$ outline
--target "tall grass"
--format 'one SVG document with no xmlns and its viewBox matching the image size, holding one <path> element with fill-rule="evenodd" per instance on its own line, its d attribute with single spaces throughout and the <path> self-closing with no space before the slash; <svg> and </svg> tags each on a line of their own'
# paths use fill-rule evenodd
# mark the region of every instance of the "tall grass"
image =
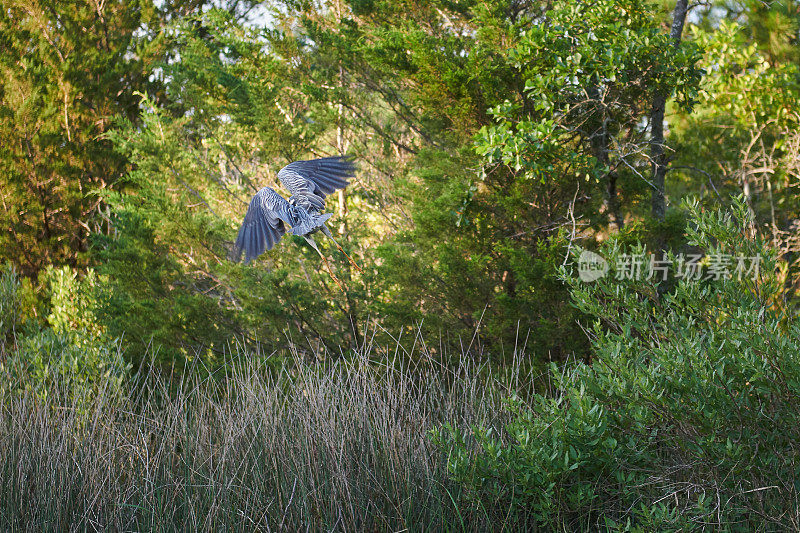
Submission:
<svg viewBox="0 0 800 533">
<path fill-rule="evenodd" d="M 464 356 L 459 367 L 446 369 L 423 352 L 400 357 L 378 356 L 368 350 L 329 364 L 305 364 L 299 355 L 278 369 L 244 353 L 234 354 L 242 363 L 227 365 L 224 375 L 194 373 L 177 383 L 154 371 L 142 372 L 127 386 L 75 391 L 66 378 L 48 385 L 46 391 L 27 386 L 5 367 L 0 424 L 0 528 L 19 530 L 141 530 L 145 529 L 391 531 L 445 529 L 480 529 L 491 524 L 461 523 L 458 486 L 448 479 L 445 457 L 431 445 L 428 431 L 449 422 L 463 426 L 496 424 L 501 400 L 510 393 L 509 384 L 520 377 L 513 372 L 502 377 Z"/>
</svg>

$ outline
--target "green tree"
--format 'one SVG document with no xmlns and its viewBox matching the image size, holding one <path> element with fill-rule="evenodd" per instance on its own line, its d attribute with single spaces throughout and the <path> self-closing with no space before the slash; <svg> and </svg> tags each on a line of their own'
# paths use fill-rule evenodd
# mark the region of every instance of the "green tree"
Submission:
<svg viewBox="0 0 800 533">
<path fill-rule="evenodd" d="M 322 4 L 316 8 L 288 4 L 271 30 L 248 29 L 220 10 L 177 22 L 169 34 L 181 60 L 164 64 L 170 112 L 147 112 L 144 128 L 125 127 L 113 139 L 138 166 L 129 176 L 130 191 L 109 197 L 118 212 L 117 237 L 103 242 L 101 257 L 119 295 L 137 293 L 136 302 L 165 297 L 162 312 L 152 313 L 162 340 L 170 339 L 170 324 L 194 335 L 171 335 L 181 346 L 219 344 L 228 330 L 255 337 L 247 324 L 262 311 L 240 304 L 242 291 L 266 291 L 262 297 L 278 303 L 266 326 L 272 338 L 287 323 L 325 344 L 344 339 L 357 343 L 362 326 L 370 316 L 392 331 L 424 321 L 426 331 L 444 335 L 443 344 L 458 344 L 482 327 L 473 346 L 499 352 L 527 342 L 530 349 L 560 357 L 584 344 L 556 271 L 566 252 L 566 238 L 601 230 L 609 219 L 622 227 L 622 198 L 632 213 L 647 191 L 643 147 L 647 136 L 639 124 L 657 91 L 676 92 L 681 102 L 689 102 L 699 75 L 692 46 L 676 47 L 651 19 L 644 3 L 611 1 L 587 6 L 498 3 Z M 342 218 L 340 228 L 346 245 L 364 259 L 367 272 L 358 276 L 343 265 L 346 292 L 332 291 L 325 277 L 278 250 L 247 270 L 232 269 L 223 259 L 247 200 L 258 187 L 271 183 L 276 170 L 293 159 L 338 153 L 350 148 L 363 166 L 355 187 L 330 203 Z M 173 273 L 135 288 L 126 272 L 161 273 L 161 268 L 141 269 L 152 261 Z M 187 306 L 210 313 L 166 313 L 181 293 Z M 269 276 L 271 285 L 244 286 L 251 275 Z M 140 312 L 134 305 L 118 325 L 120 330 Z M 625 179 L 625 196 L 617 195 L 617 179 Z M 145 344 L 149 324 L 136 337 Z M 193 326 L 185 317 L 204 316 Z M 630 14 L 626 20 L 617 16 L 621 8 Z"/>
<path fill-rule="evenodd" d="M 285 345 L 287 334 L 337 352 L 333 346 L 355 343 L 353 321 L 347 312 L 352 286 L 343 295 L 324 270 L 316 253 L 301 240 L 287 235 L 275 249 L 250 266 L 231 262 L 233 239 L 252 195 L 263 185 L 275 186 L 275 174 L 285 164 L 328 147 L 325 134 L 332 128 L 331 110 L 297 89 L 297 72 L 279 51 L 266 50 L 259 32 L 239 25 L 229 13 L 217 10 L 177 22 L 170 34 L 182 60 L 164 65 L 170 107 L 159 110 L 152 101 L 144 98 L 140 125 L 124 121 L 111 137 L 122 153 L 137 165 L 125 178 L 125 191 L 105 195 L 112 208 L 116 235 L 96 240 L 101 272 L 110 280 L 103 302 L 103 315 L 113 333 L 123 335 L 134 345 L 130 355 L 135 358 L 152 342 L 165 347 L 164 358 L 221 355 L 233 339 L 261 345 L 267 353 Z"/>
<path fill-rule="evenodd" d="M 481 100 L 464 97 L 454 109 L 462 110 L 472 101 L 487 106 L 481 113 L 448 114 L 448 100 L 429 106 L 452 118 L 444 132 L 462 131 L 474 137 L 475 153 L 434 143 L 426 147 L 415 160 L 419 179 L 411 184 L 413 228 L 399 235 L 397 243 L 383 252 L 392 296 L 389 308 L 405 307 L 405 317 L 433 317 L 449 329 L 474 328 L 482 316 L 493 344 L 515 345 L 519 329 L 536 331 L 531 338 L 534 350 L 560 356 L 581 344 L 555 270 L 564 259 L 565 240 L 557 238 L 559 228 L 568 228 L 568 237 L 602 237 L 606 227 L 622 228 L 625 214 L 635 217 L 643 212 L 641 203 L 649 194 L 648 131 L 641 125 L 658 93 L 676 94 L 680 103 L 688 104 L 693 99 L 700 76 L 697 49 L 691 45 L 677 46 L 661 29 L 646 2 L 610 1 L 581 4 L 555 2 L 544 11 L 526 10 L 472 8 L 470 21 L 476 25 L 468 43 L 451 38 L 463 48 L 434 47 L 451 61 L 440 58 L 423 66 L 437 73 L 408 86 L 413 95 L 415 86 L 428 88 L 427 79 L 458 80 L 452 71 L 470 71 Z M 410 79 L 416 81 L 426 55 L 411 48 L 408 55 Z M 449 94 L 446 87 L 418 91 L 417 97 Z M 406 49 L 414 39 L 393 39 Z M 459 79 L 457 86 L 473 87 Z M 467 61 L 470 68 L 457 69 Z"/>
<path fill-rule="evenodd" d="M 0 16 L 0 72 L 0 193 L 2 200 L 0 215 L 0 255 L 18 265 L 24 275 L 32 275 L 51 262 L 86 266 L 90 233 L 107 230 L 106 213 L 95 191 L 111 187 L 125 169 L 125 161 L 102 136 L 111 126 L 115 115 L 134 117 L 137 111 L 134 89 L 145 85 L 149 74 L 147 57 L 135 52 L 135 32 L 149 17 L 147 4 L 123 2 L 6 2 Z"/>
<path fill-rule="evenodd" d="M 795 109 L 800 93 L 800 71 L 796 63 L 770 60 L 769 55 L 758 42 L 751 39 L 747 27 L 723 21 L 713 30 L 694 28 L 692 38 L 706 50 L 702 64 L 708 73 L 703 80 L 693 114 L 678 114 L 675 127 L 675 149 L 673 194 L 679 196 L 697 190 L 708 204 L 726 204 L 730 195 L 742 193 L 753 216 L 751 233 L 757 232 L 771 241 L 791 267 L 786 276 L 787 299 L 791 298 L 797 283 L 797 253 L 800 249 L 796 237 L 800 207 L 797 202 L 800 147 L 800 116 Z"/>
<path fill-rule="evenodd" d="M 109 232 L 108 208 L 102 202 L 102 191 L 116 186 L 120 177 L 129 169 L 129 162 L 114 150 L 112 143 L 104 137 L 118 115 L 134 121 L 139 112 L 136 91 L 150 91 L 163 105 L 163 82 L 155 68 L 157 62 L 175 57 L 161 30 L 170 19 L 199 10 L 207 3 L 202 0 L 182 0 L 163 2 L 92 1 L 88 2 L 41 0 L 30 2 L 11 0 L 3 4 L 0 20 L 0 154 L 0 256 L 16 265 L 24 276 L 33 277 L 48 264 L 65 264 L 86 268 L 91 234 Z M 228 8 L 244 17 L 251 2 L 234 2 Z"/>
</svg>

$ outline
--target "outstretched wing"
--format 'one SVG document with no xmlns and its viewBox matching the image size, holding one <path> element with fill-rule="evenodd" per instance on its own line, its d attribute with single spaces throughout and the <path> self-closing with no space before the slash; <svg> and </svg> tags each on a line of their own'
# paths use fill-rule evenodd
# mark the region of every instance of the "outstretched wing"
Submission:
<svg viewBox="0 0 800 533">
<path fill-rule="evenodd" d="M 258 191 L 251 201 L 236 240 L 236 247 L 237 259 L 244 250 L 245 254 L 245 264 L 264 252 L 270 250 L 280 239 L 286 231 L 285 223 L 290 222 L 289 205 L 287 201 L 270 187 L 265 187 Z"/>
<path fill-rule="evenodd" d="M 325 197 L 338 189 L 342 189 L 348 185 L 347 179 L 354 176 L 355 166 L 347 156 L 336 156 L 305 161 L 296 161 L 289 164 L 278 172 L 278 177 L 282 184 L 291 192 L 293 202 L 308 210 L 322 211 L 325 205 Z"/>
</svg>

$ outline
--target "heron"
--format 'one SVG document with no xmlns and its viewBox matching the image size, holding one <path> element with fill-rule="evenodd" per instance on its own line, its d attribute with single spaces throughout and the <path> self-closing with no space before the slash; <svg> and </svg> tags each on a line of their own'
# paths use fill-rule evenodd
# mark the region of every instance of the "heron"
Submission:
<svg viewBox="0 0 800 533">
<path fill-rule="evenodd" d="M 319 232 L 330 238 L 339 250 L 358 271 L 363 272 L 335 239 L 325 224 L 333 213 L 324 213 L 326 196 L 349 185 L 348 179 L 354 177 L 355 166 L 349 156 L 336 156 L 316 159 L 295 161 L 282 168 L 277 175 L 279 181 L 292 195 L 287 199 L 268 186 L 259 190 L 251 200 L 235 243 L 237 260 L 244 252 L 246 264 L 275 246 L 289 228 L 290 234 L 301 236 L 322 258 L 332 278 L 341 288 L 341 283 L 336 277 L 314 239 L 313 234 Z"/>
</svg>

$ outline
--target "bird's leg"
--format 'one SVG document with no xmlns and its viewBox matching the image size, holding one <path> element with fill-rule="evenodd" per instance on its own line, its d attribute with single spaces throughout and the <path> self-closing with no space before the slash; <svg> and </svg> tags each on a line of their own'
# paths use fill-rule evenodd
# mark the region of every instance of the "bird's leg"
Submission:
<svg viewBox="0 0 800 533">
<path fill-rule="evenodd" d="M 303 235 L 304 238 L 309 244 L 313 249 L 315 249 L 322 259 L 327 270 L 329 274 L 343 292 L 344 292 L 344 287 L 338 278 L 334 274 L 326 257 L 322 254 L 313 238 L 307 235 Z"/>
<path fill-rule="evenodd" d="M 333 237 L 330 231 L 324 224 L 321 228 L 323 233 L 332 240 L 341 253 L 346 257 L 351 264 L 358 272 L 363 273 L 363 271 L 347 253 L 343 249 L 339 244 Z"/>
<path fill-rule="evenodd" d="M 334 274 L 326 257 L 322 255 L 322 258 L 330 276 L 343 292 L 345 292 L 345 289 L 342 283 Z"/>
</svg>

